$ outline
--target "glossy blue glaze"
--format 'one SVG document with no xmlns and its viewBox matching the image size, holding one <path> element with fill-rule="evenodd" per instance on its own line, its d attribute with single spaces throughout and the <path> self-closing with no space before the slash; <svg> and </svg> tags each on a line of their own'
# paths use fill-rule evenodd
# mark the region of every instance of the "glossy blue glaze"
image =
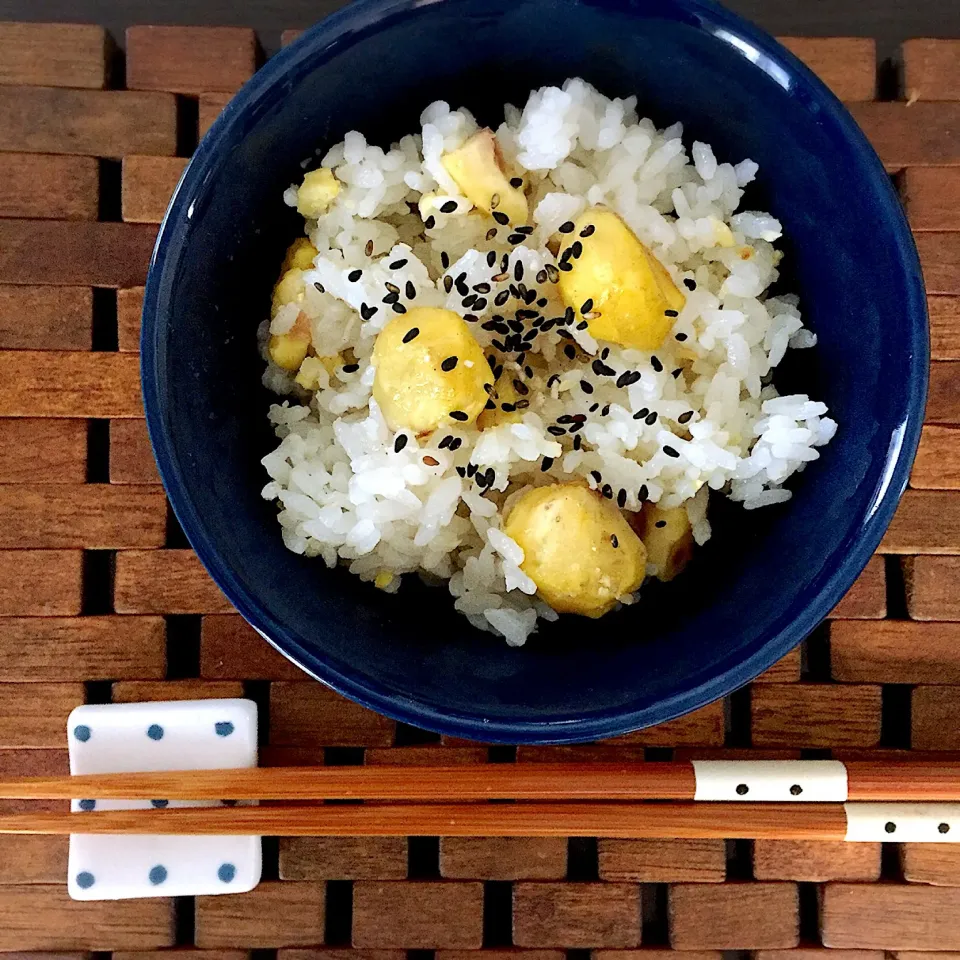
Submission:
<svg viewBox="0 0 960 960">
<path fill-rule="evenodd" d="M 916 253 L 896 196 L 877 158 L 840 104 L 793 56 L 736 16 L 704 0 L 360 0 L 318 25 L 264 67 L 217 120 L 189 165 L 161 230 L 146 292 L 142 346 L 143 384 L 150 433 L 170 500 L 196 552 L 232 602 L 272 643 L 315 677 L 378 711 L 427 728 L 486 741 L 561 742 L 606 737 L 662 721 L 706 704 L 750 680 L 796 645 L 839 600 L 878 544 L 908 477 L 925 399 L 928 351 L 924 293 Z M 827 402 L 841 429 L 823 457 L 792 483 L 796 497 L 784 507 L 749 513 L 714 498 L 715 536 L 677 582 L 647 587 L 640 604 L 597 621 L 565 616 L 518 651 L 467 626 L 444 591 L 411 584 L 389 597 L 350 575 L 289 554 L 281 544 L 274 507 L 258 497 L 265 478 L 258 461 L 271 445 L 254 336 L 286 246 L 297 230 L 296 217 L 282 205 L 281 192 L 300 175 L 299 161 L 355 127 L 382 144 L 416 127 L 420 109 L 438 97 L 469 106 L 483 122 L 499 123 L 503 101 L 522 103 L 531 87 L 582 75 L 610 95 L 638 94 L 640 111 L 662 122 L 684 121 L 686 137 L 710 141 L 721 159 L 756 159 L 762 172 L 746 206 L 770 210 L 783 221 L 787 237 L 784 288 L 800 292 L 805 318 L 821 339 L 817 350 L 800 353 L 777 376 L 783 390 L 800 384 Z"/>
</svg>

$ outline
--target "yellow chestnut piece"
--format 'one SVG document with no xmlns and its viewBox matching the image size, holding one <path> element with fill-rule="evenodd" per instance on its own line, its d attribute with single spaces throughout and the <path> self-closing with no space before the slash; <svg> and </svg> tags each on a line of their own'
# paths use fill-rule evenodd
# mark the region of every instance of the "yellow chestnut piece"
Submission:
<svg viewBox="0 0 960 960">
<path fill-rule="evenodd" d="M 304 313 L 300 311 L 294 324 L 288 332 L 271 336 L 268 347 L 270 357 L 277 366 L 290 371 L 299 370 L 307 355 L 311 340 L 311 334 L 309 320 Z"/>
<path fill-rule="evenodd" d="M 457 149 L 441 157 L 441 162 L 462 193 L 475 206 L 488 213 L 497 212 L 506 215 L 512 225 L 526 225 L 529 218 L 528 202 L 522 188 L 512 186 L 505 170 L 499 145 L 492 130 L 484 128 L 474 134 Z"/>
<path fill-rule="evenodd" d="M 524 551 L 523 571 L 536 583 L 541 597 L 557 611 L 575 613 L 596 618 L 609 611 L 621 597 L 637 589 L 645 576 L 646 549 L 615 505 L 581 483 L 568 483 L 536 488 L 521 495 L 505 519 L 504 530 Z"/>
<path fill-rule="evenodd" d="M 484 384 L 491 382 L 490 370 L 482 350 L 465 321 L 457 314 L 447 309 L 420 307 L 392 319 L 378 335 L 373 352 L 375 371 L 373 395 L 391 429 L 408 429 L 419 435 L 431 432 L 439 426 L 472 423 L 484 408 L 488 397 Z"/>
<path fill-rule="evenodd" d="M 485 408 L 478 417 L 477 426 L 481 431 L 507 423 L 515 423 L 522 421 L 522 411 L 516 410 L 515 405 L 520 398 L 519 394 L 514 384 L 515 379 L 519 381 L 518 372 L 504 370 L 494 385 L 494 393 L 491 399 L 495 405 L 494 409 Z M 503 409 L 503 404 L 507 404 L 507 410 Z"/>
<path fill-rule="evenodd" d="M 288 304 L 302 304 L 305 298 L 305 291 L 304 270 L 294 267 L 284 271 L 274 288 L 271 310 L 271 318 L 275 317 L 281 308 Z"/>
<path fill-rule="evenodd" d="M 297 192 L 297 211 L 306 218 L 316 218 L 326 213 L 330 205 L 340 192 L 340 185 L 330 168 L 320 168 L 306 174 Z"/>
<path fill-rule="evenodd" d="M 321 371 L 326 371 L 327 377 L 332 376 L 336 367 L 341 361 L 340 354 L 321 357 L 308 356 L 303 360 L 295 379 L 296 383 L 305 389 L 313 391 L 320 389 L 321 379 Z"/>
<path fill-rule="evenodd" d="M 682 571 L 692 556 L 694 542 L 690 522 L 685 507 L 662 508 L 654 504 L 646 504 L 642 512 L 642 528 L 641 537 L 646 548 L 648 562 L 658 567 L 657 578 L 663 581 L 672 580 Z"/>
<path fill-rule="evenodd" d="M 318 253 L 317 248 L 304 236 L 294 241 L 287 250 L 284 260 L 281 266 L 281 274 L 292 268 L 297 268 L 303 270 L 310 269 L 313 265 L 313 259 Z"/>
<path fill-rule="evenodd" d="M 582 214 L 575 223 L 575 230 L 564 236 L 564 243 L 582 243 L 582 256 L 567 259 L 571 269 L 560 272 L 559 287 L 565 304 L 580 313 L 585 304 L 590 333 L 596 338 L 639 349 L 652 350 L 660 347 L 675 319 L 666 312 L 679 312 L 685 304 L 685 297 L 675 285 L 667 271 L 650 250 L 645 247 L 619 216 L 610 210 L 594 208 Z"/>
</svg>

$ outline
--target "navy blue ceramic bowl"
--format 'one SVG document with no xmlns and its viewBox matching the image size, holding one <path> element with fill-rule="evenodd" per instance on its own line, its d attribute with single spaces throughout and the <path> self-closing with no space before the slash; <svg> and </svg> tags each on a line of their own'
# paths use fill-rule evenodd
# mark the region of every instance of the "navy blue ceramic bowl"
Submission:
<svg viewBox="0 0 960 960">
<path fill-rule="evenodd" d="M 924 294 L 917 256 L 894 190 L 869 145 L 841 105 L 813 75 L 771 38 L 710 1 L 681 0 L 359 0 L 318 25 L 265 65 L 216 121 L 187 168 L 159 236 L 146 294 L 142 347 L 143 386 L 151 439 L 172 504 L 195 550 L 232 603 L 268 640 L 310 674 L 379 712 L 429 729 L 486 741 L 563 742 L 609 737 L 675 717 L 727 694 L 771 665 L 810 632 L 847 590 L 879 542 L 908 477 L 925 399 L 928 352 Z M 280 194 L 301 173 L 300 160 L 357 128 L 383 144 L 414 128 L 423 106 L 441 97 L 496 125 L 505 100 L 520 104 L 531 88 L 582 75 L 609 95 L 638 94 L 640 111 L 662 122 L 683 121 L 686 137 L 708 141 L 722 159 L 753 158 L 761 174 L 747 207 L 771 210 L 785 225 L 788 274 L 783 285 L 800 293 L 805 317 L 821 342 L 778 376 L 782 388 L 804 387 L 828 404 L 841 429 L 821 459 L 795 480 L 792 502 L 750 514 L 714 498 L 715 535 L 680 580 L 646 589 L 641 603 L 597 621 L 565 616 L 518 651 L 466 625 L 445 591 L 410 583 L 388 597 L 348 574 L 293 555 L 282 546 L 273 506 L 258 497 L 266 478 L 258 462 L 271 446 L 255 339 L 285 247 L 298 229 Z"/>
</svg>

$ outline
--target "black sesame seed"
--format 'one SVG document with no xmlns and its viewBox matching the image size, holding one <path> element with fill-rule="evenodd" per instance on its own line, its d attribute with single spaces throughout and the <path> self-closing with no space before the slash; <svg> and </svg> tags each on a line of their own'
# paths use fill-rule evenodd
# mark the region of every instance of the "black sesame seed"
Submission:
<svg viewBox="0 0 960 960">
<path fill-rule="evenodd" d="M 503 306 L 507 301 L 509 299 L 510 295 L 508 290 L 504 290 L 499 293 L 494 300 L 495 306 Z"/>
<path fill-rule="evenodd" d="M 514 177 L 509 181 L 511 186 L 516 189 L 520 188 L 523 184 L 523 180 L 519 177 Z"/>
<path fill-rule="evenodd" d="M 558 228 L 560 233 L 566 234 L 572 232 L 575 228 L 575 224 L 571 221 L 566 221 Z"/>
<path fill-rule="evenodd" d="M 592 470 L 590 474 L 593 479 L 598 483 L 602 482 L 602 476 L 600 472 L 596 470 Z"/>
<path fill-rule="evenodd" d="M 450 417 L 455 420 L 463 422 L 467 421 L 469 418 L 468 414 L 459 410 L 455 410 L 450 412 Z"/>
<path fill-rule="evenodd" d="M 528 306 L 533 303 L 536 298 L 537 292 L 535 289 L 530 289 L 525 292 L 523 296 L 523 300 Z"/>
<path fill-rule="evenodd" d="M 507 323 L 510 329 L 518 333 L 522 333 L 525 329 L 524 325 L 520 319 L 511 319 L 507 321 Z"/>
<path fill-rule="evenodd" d="M 676 449 L 666 444 L 663 448 L 664 453 L 672 458 L 679 458 L 680 454 Z"/>
<path fill-rule="evenodd" d="M 583 251 L 583 244 L 578 240 L 572 244 L 571 249 L 573 258 L 578 259 L 581 255 Z"/>
<path fill-rule="evenodd" d="M 562 267 L 563 263 L 567 262 L 572 256 L 572 247 L 567 248 L 561 253 L 559 263 Z"/>
<path fill-rule="evenodd" d="M 574 437 L 573 448 L 575 450 L 580 450 L 582 445 L 582 436 L 578 434 Z"/>
<path fill-rule="evenodd" d="M 619 544 L 618 539 L 615 534 L 610 534 L 610 540 L 611 544 L 614 549 L 618 548 Z M 621 491 L 622 494 L 625 491 Z M 618 500 L 619 503 L 619 497 Z"/>
<path fill-rule="evenodd" d="M 522 280 L 524 271 L 522 262 L 519 260 L 517 260 L 514 266 L 513 274 L 516 281 L 519 282 Z"/>
<path fill-rule="evenodd" d="M 479 313 L 484 311 L 487 306 L 487 302 L 486 298 L 481 297 L 477 297 L 473 305 L 473 309 Z"/>
<path fill-rule="evenodd" d="M 371 307 L 362 302 L 360 310 L 362 319 L 367 320 L 371 319 L 378 311 L 379 308 L 375 306 Z"/>
<path fill-rule="evenodd" d="M 398 314 L 406 314 L 406 307 L 402 304 L 398 303 L 394 303 L 391 305 L 394 312 Z"/>
<path fill-rule="evenodd" d="M 496 222 L 501 225 L 507 225 L 509 222 L 509 218 L 506 214 L 501 211 L 493 210 L 492 215 Z"/>
<path fill-rule="evenodd" d="M 637 497 L 638 501 L 642 501 L 646 499 L 648 495 L 648 488 L 646 484 L 642 484 L 638 491 Z"/>
<path fill-rule="evenodd" d="M 541 472 L 546 472 L 550 470 L 553 465 L 554 459 L 550 457 L 544 457 L 541 464 Z"/>
<path fill-rule="evenodd" d="M 691 278 L 684 278 L 683 282 L 689 291 L 694 291 L 697 287 L 696 281 Z"/>
<path fill-rule="evenodd" d="M 316 290 L 321 294 L 325 293 L 325 287 L 318 281 L 313 284 Z"/>
<path fill-rule="evenodd" d="M 548 378 L 547 385 L 547 389 L 551 388 L 553 384 L 559 382 L 560 378 L 558 374 L 553 374 Z"/>
<path fill-rule="evenodd" d="M 593 361 L 591 365 L 593 372 L 598 376 L 615 376 L 616 371 L 604 363 L 598 358 Z"/>
<path fill-rule="evenodd" d="M 655 527 L 663 529 L 666 525 L 666 521 L 664 520 L 659 520 L 655 522 Z"/>
<path fill-rule="evenodd" d="M 518 379 L 513 379 L 513 385 L 517 393 L 522 396 L 527 396 L 529 393 L 529 388 L 522 381 Z"/>
<path fill-rule="evenodd" d="M 485 409 L 491 410 L 496 409 L 496 405 L 492 399 L 488 399 L 485 405 Z"/>
<path fill-rule="evenodd" d="M 458 357 L 454 356 L 450 356 L 442 361 L 441 368 L 444 372 L 449 372 L 455 369 L 458 363 Z"/>
<path fill-rule="evenodd" d="M 454 280 L 450 275 L 446 275 L 443 280 L 444 291 L 448 294 L 451 292 L 454 285 Z"/>
<path fill-rule="evenodd" d="M 398 294 L 400 293 L 400 289 L 397 285 L 390 282 L 385 282 L 385 288 L 391 293 Z"/>
<path fill-rule="evenodd" d="M 509 263 L 509 253 L 504 253 L 501 258 L 500 265 L 500 269 L 502 273 L 506 273 L 508 269 Z"/>
<path fill-rule="evenodd" d="M 465 283 L 461 280 L 456 280 L 454 286 L 458 293 L 462 297 L 466 297 L 470 295 L 469 290 Z"/>
<path fill-rule="evenodd" d="M 633 420 L 640 420 L 644 418 L 649 412 L 647 408 L 642 408 L 642 409 L 633 414 Z"/>
<path fill-rule="evenodd" d="M 477 465 L 473 464 L 474 463 L 469 463 L 467 467 L 467 476 L 472 477 L 476 474 L 478 469 Z"/>
<path fill-rule="evenodd" d="M 677 419 L 678 423 L 685 424 L 691 419 L 693 415 L 693 411 L 687 411 L 679 416 Z"/>
<path fill-rule="evenodd" d="M 591 312 L 594 304 L 593 298 L 588 298 L 581 306 L 580 310 L 581 314 L 586 314 Z"/>
<path fill-rule="evenodd" d="M 576 349 L 572 344 L 567 344 L 564 348 L 564 352 L 567 357 L 571 360 L 575 359 L 577 354 Z"/>
<path fill-rule="evenodd" d="M 372 239 L 368 240 L 365 246 L 365 254 L 368 258 L 373 254 L 374 248 L 374 243 Z"/>
<path fill-rule="evenodd" d="M 525 373 L 528 378 L 532 378 L 534 374 L 532 369 L 529 365 L 524 368 Z"/>
<path fill-rule="evenodd" d="M 528 408 L 530 405 L 530 401 L 526 399 L 520 399 L 516 401 L 515 406 L 517 410 L 524 409 Z"/>
<path fill-rule="evenodd" d="M 491 467 L 486 472 L 486 485 L 490 486 L 495 482 L 496 476 L 495 469 Z"/>
<path fill-rule="evenodd" d="M 536 318 L 539 316 L 536 310 L 522 309 L 518 309 L 515 314 L 518 319 L 525 320 L 531 320 Z"/>
<path fill-rule="evenodd" d="M 680 315 L 678 312 L 679 311 L 668 309 L 663 312 L 665 316 L 674 318 Z"/>
<path fill-rule="evenodd" d="M 656 411 L 652 412 L 646 417 L 644 422 L 648 425 L 653 425 L 657 421 L 658 415 Z"/>
<path fill-rule="evenodd" d="M 393 270 L 400 269 L 406 265 L 408 261 L 406 258 L 394 261 L 389 264 L 389 269 Z"/>
<path fill-rule="evenodd" d="M 564 322 L 568 325 L 572 325 L 576 317 L 575 312 L 572 307 L 568 306 L 565 311 L 564 316 Z"/>
<path fill-rule="evenodd" d="M 536 301 L 538 307 L 543 308 L 548 305 L 548 301 L 546 297 L 542 297 Z"/>
<path fill-rule="evenodd" d="M 344 365 L 342 369 L 344 373 L 349 374 L 353 373 L 359 370 L 359 363 L 351 363 Z"/>
<path fill-rule="evenodd" d="M 466 478 L 466 469 L 462 466 L 456 466 L 456 470 L 458 474 L 461 478 Z"/>
<path fill-rule="evenodd" d="M 399 434 L 396 439 L 394 445 L 395 454 L 401 452 L 408 442 L 408 438 L 406 434 Z"/>
<path fill-rule="evenodd" d="M 436 221 L 435 220 L 435 216 L 431 215 L 424 221 L 424 225 L 426 229 L 432 229 L 435 225 Z"/>
<path fill-rule="evenodd" d="M 675 339 L 679 342 L 683 342 L 688 339 L 688 335 L 682 332 L 678 332 L 675 336 Z"/>
<path fill-rule="evenodd" d="M 559 424 L 563 424 L 565 425 L 574 422 L 573 416 L 569 414 L 563 414 L 565 415 L 558 416 L 556 422 Z"/>
<path fill-rule="evenodd" d="M 454 439 L 452 435 L 446 435 L 440 442 L 438 445 L 438 449 L 444 449 L 449 446 Z"/>
<path fill-rule="evenodd" d="M 495 238 L 497 234 L 497 228 L 489 228 L 485 236 L 485 240 L 489 241 Z"/>
<path fill-rule="evenodd" d="M 589 407 L 589 412 L 592 413 L 596 412 L 599 408 L 600 405 L 598 401 Z"/>
<path fill-rule="evenodd" d="M 610 411 L 610 404 L 607 404 L 601 409 L 600 413 L 602 417 L 606 417 Z"/>
<path fill-rule="evenodd" d="M 490 291 L 490 285 L 484 281 L 473 286 L 473 290 L 479 293 L 484 294 L 488 294 Z"/>
<path fill-rule="evenodd" d="M 589 395 L 594 392 L 594 388 L 592 384 L 585 380 L 580 380 L 580 386 L 583 392 Z"/>
<path fill-rule="evenodd" d="M 362 274 L 362 270 L 357 269 L 348 273 L 348 281 L 352 282 L 356 282 L 361 278 Z"/>
<path fill-rule="evenodd" d="M 494 347 L 501 352 L 508 352 L 508 349 L 505 343 L 495 338 L 491 342 Z"/>
<path fill-rule="evenodd" d="M 442 204 L 439 208 L 441 212 L 447 214 L 455 212 L 459 206 L 455 200 L 450 200 Z"/>
<path fill-rule="evenodd" d="M 610 349 L 606 346 L 601 353 L 601 359 L 605 361 L 609 357 Z"/>
<path fill-rule="evenodd" d="M 612 487 L 608 484 L 604 484 L 601 490 L 603 496 L 608 499 L 613 499 L 613 492 Z"/>
<path fill-rule="evenodd" d="M 499 379 L 503 371 L 503 365 L 498 363 L 495 367 L 493 371 L 495 379 Z"/>
<path fill-rule="evenodd" d="M 550 281 L 556 283 L 559 278 L 559 273 L 557 267 L 553 264 L 546 264 L 544 268 Z"/>
<path fill-rule="evenodd" d="M 653 355 L 650 362 L 655 372 L 659 373 L 663 371 L 663 366 L 659 358 Z"/>
<path fill-rule="evenodd" d="M 492 355 L 487 355 L 487 362 L 493 372 L 496 366 L 496 358 Z"/>
<path fill-rule="evenodd" d="M 617 378 L 616 385 L 618 387 L 628 387 L 637 382 L 641 379 L 641 374 L 637 371 L 626 371 Z"/>
<path fill-rule="evenodd" d="M 408 280 L 405 285 L 405 294 L 408 299 L 415 299 L 417 290 L 412 282 Z"/>
<path fill-rule="evenodd" d="M 675 379 L 679 378 L 682 373 L 682 368 L 676 368 L 671 372 L 671 376 Z"/>
<path fill-rule="evenodd" d="M 545 269 L 539 271 L 536 275 L 536 283 L 541 284 L 546 283 L 548 278 L 547 273 Z"/>
<path fill-rule="evenodd" d="M 442 267 L 445 271 L 449 266 L 450 261 L 449 256 L 446 251 L 441 251 L 440 258 Z"/>
<path fill-rule="evenodd" d="M 455 451 L 460 448 L 463 442 L 462 438 L 455 437 L 451 439 L 449 447 L 451 451 Z"/>
<path fill-rule="evenodd" d="M 475 315 L 470 313 L 466 313 L 463 317 L 465 321 L 474 323 L 478 322 L 479 318 Z"/>
<path fill-rule="evenodd" d="M 566 432 L 564 428 L 559 426 L 553 425 L 547 426 L 547 431 L 551 434 L 555 436 L 564 436 Z"/>
<path fill-rule="evenodd" d="M 589 224 L 580 232 L 579 237 L 586 238 L 592 235 L 595 231 L 595 225 Z"/>
</svg>

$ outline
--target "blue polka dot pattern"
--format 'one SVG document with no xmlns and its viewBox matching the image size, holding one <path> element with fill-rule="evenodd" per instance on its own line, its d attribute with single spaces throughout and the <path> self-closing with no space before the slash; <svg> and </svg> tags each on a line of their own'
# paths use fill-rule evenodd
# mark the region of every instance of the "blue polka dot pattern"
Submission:
<svg viewBox="0 0 960 960">
<path fill-rule="evenodd" d="M 155 865 L 149 872 L 148 877 L 151 884 L 156 885 L 162 884 L 167 878 L 167 871 L 165 867 L 161 865 Z"/>
<path fill-rule="evenodd" d="M 218 878 L 224 883 L 229 883 L 233 881 L 236 875 L 236 867 L 231 863 L 223 863 L 219 868 L 217 874 Z"/>
<path fill-rule="evenodd" d="M 79 802 L 79 806 L 81 810 L 86 811 L 91 811 L 95 809 L 96 805 L 96 801 L 91 799 L 81 799 Z"/>
<path fill-rule="evenodd" d="M 232 722 L 227 721 L 215 722 L 215 731 L 218 736 L 222 737 L 226 737 L 232 734 L 235 728 Z"/>
<path fill-rule="evenodd" d="M 81 742 L 87 742 L 91 736 L 91 730 L 89 726 L 80 724 L 76 726 L 73 731 L 75 739 Z"/>
<path fill-rule="evenodd" d="M 158 724 L 152 724 L 147 730 L 147 736 L 154 741 L 158 741 L 162 739 L 164 735 L 163 727 Z"/>
<path fill-rule="evenodd" d="M 94 885 L 95 879 L 92 873 L 84 871 L 77 874 L 76 879 L 77 886 L 78 886 L 82 889 L 88 889 Z"/>
<path fill-rule="evenodd" d="M 169 801 L 164 799 L 155 799 L 150 801 L 153 808 L 162 809 L 168 806 Z"/>
</svg>

